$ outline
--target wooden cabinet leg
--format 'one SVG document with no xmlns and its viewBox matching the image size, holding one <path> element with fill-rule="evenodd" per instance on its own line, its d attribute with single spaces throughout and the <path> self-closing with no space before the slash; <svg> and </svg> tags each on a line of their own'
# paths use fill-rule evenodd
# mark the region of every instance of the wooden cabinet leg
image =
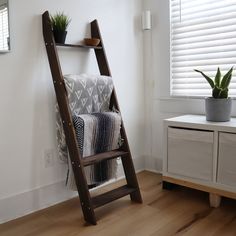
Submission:
<svg viewBox="0 0 236 236">
<path fill-rule="evenodd" d="M 209 197 L 210 205 L 211 207 L 218 208 L 220 206 L 221 200 L 221 196 L 217 195 L 218 194 L 209 193 Z"/>
</svg>

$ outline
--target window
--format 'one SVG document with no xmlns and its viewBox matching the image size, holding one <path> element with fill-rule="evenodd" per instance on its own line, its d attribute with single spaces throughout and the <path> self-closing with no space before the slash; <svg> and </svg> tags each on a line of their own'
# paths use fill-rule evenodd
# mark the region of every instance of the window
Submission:
<svg viewBox="0 0 236 236">
<path fill-rule="evenodd" d="M 7 7 L 5 4 L 0 6 L 0 50 L 9 50 L 8 42 L 9 38 L 8 21 L 8 12 Z"/>
<path fill-rule="evenodd" d="M 208 75 L 214 78 L 218 65 L 222 70 L 222 74 L 227 72 L 234 64 L 236 70 L 236 0 L 170 0 L 171 8 L 170 14 L 171 16 L 171 46 L 170 50 L 171 54 L 171 96 L 211 96 L 211 90 L 209 85 L 201 75 L 193 71 L 193 69 L 198 69 L 203 71 Z M 234 70 L 232 81 L 229 88 L 229 95 L 235 97 L 236 97 L 236 75 Z"/>
</svg>

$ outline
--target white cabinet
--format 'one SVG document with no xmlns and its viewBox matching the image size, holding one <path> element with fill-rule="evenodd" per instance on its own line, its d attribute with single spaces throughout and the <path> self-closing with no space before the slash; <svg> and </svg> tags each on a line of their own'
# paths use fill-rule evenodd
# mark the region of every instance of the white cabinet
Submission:
<svg viewBox="0 0 236 236">
<path fill-rule="evenodd" d="M 236 119 L 232 118 L 230 122 L 207 122 L 205 116 L 191 115 L 186 115 L 164 120 L 164 146 L 163 169 L 163 181 L 181 185 L 205 191 L 210 193 L 210 197 L 211 205 L 216 206 L 220 204 L 220 196 L 224 196 L 236 199 Z"/>
</svg>

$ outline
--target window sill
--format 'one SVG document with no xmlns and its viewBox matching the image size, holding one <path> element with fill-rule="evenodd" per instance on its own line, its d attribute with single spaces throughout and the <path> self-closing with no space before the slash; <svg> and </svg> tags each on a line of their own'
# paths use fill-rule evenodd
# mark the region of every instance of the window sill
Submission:
<svg viewBox="0 0 236 236">
<path fill-rule="evenodd" d="M 202 100 L 206 97 L 195 97 L 191 96 L 193 97 L 187 96 L 159 96 L 161 97 L 157 97 L 156 100 L 165 101 L 179 101 L 194 100 Z"/>
<path fill-rule="evenodd" d="M 201 101 L 205 99 L 207 97 L 193 96 L 160 96 L 156 98 L 155 99 L 155 100 L 164 101 L 181 101 L 192 100 L 194 101 L 199 100 Z M 236 97 L 232 97 L 231 96 L 232 100 L 236 100 Z"/>
</svg>

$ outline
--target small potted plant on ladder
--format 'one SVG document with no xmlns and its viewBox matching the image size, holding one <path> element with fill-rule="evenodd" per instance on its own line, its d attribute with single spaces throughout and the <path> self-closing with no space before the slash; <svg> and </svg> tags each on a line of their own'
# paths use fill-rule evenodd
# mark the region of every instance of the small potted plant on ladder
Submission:
<svg viewBox="0 0 236 236">
<path fill-rule="evenodd" d="M 67 33 L 66 29 L 67 29 L 70 22 L 71 21 L 69 17 L 67 16 L 62 12 L 58 12 L 53 16 L 50 17 L 51 19 L 52 28 L 54 36 L 55 42 L 58 43 L 64 44 L 65 42 L 66 37 Z"/>
<path fill-rule="evenodd" d="M 208 121 L 221 122 L 229 121 L 230 119 L 232 103 L 232 99 L 228 97 L 228 88 L 232 77 L 233 67 L 222 77 L 221 72 L 219 67 L 218 67 L 216 75 L 213 81 L 213 79 L 212 79 L 201 71 L 199 70 L 195 70 L 196 72 L 201 73 L 201 74 L 207 81 L 210 85 L 212 89 L 212 97 L 207 97 L 205 100 L 206 120 Z"/>
</svg>

